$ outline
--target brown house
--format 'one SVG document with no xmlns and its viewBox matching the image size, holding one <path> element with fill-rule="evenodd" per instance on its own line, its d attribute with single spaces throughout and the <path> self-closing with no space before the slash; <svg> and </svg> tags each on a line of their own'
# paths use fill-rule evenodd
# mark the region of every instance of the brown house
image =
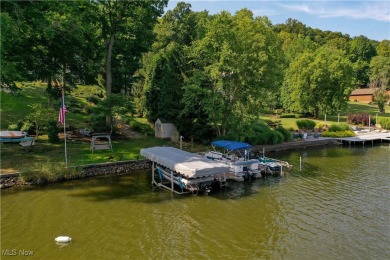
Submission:
<svg viewBox="0 0 390 260">
<path fill-rule="evenodd" d="M 374 93 L 379 89 L 375 88 L 359 88 L 361 89 L 356 89 L 352 91 L 349 97 L 349 100 L 352 101 L 367 102 L 365 103 L 373 102 L 374 100 Z"/>
</svg>

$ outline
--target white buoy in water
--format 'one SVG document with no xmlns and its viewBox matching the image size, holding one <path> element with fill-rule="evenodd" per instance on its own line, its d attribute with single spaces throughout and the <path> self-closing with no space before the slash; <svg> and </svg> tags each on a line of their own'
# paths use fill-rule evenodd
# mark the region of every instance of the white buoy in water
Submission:
<svg viewBox="0 0 390 260">
<path fill-rule="evenodd" d="M 55 241 L 61 243 L 66 243 L 71 242 L 71 238 L 68 236 L 59 236 L 55 238 Z"/>
</svg>

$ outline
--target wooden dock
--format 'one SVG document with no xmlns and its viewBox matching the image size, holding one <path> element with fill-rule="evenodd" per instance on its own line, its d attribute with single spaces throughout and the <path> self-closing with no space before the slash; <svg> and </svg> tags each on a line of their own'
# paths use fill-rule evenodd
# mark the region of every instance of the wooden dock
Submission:
<svg viewBox="0 0 390 260">
<path fill-rule="evenodd" d="M 324 137 L 307 139 L 308 140 L 295 140 L 278 144 L 272 145 L 260 145 L 252 147 L 252 151 L 257 154 L 261 154 L 264 152 L 277 152 L 289 150 L 296 150 L 309 148 L 314 147 L 320 147 L 345 144 L 345 143 L 350 145 L 358 143 L 364 146 L 366 142 L 371 142 L 372 144 L 377 141 L 388 141 L 390 146 L 390 133 L 374 132 L 364 132 L 358 133 L 356 137 L 335 138 L 328 138 Z"/>
<path fill-rule="evenodd" d="M 363 133 L 359 133 L 357 136 L 353 137 L 339 138 L 334 138 L 337 140 L 343 143 L 348 143 L 349 145 L 353 144 L 360 143 L 364 146 L 365 143 L 368 142 L 374 143 L 374 141 L 380 141 L 382 142 L 383 140 L 388 141 L 390 141 L 390 133 L 372 132 L 367 132 Z"/>
</svg>

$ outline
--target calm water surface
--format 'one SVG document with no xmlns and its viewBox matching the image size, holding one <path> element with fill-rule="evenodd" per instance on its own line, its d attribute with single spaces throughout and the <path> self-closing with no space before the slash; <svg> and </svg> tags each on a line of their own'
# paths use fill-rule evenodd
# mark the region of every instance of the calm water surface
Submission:
<svg viewBox="0 0 390 260">
<path fill-rule="evenodd" d="M 271 177 L 248 183 L 232 183 L 231 188 L 208 196 L 177 196 L 161 190 L 151 191 L 149 171 L 140 172 L 132 176 L 106 177 L 76 181 L 37 188 L 1 190 L 1 239 L 2 259 L 25 259 L 19 250 L 33 251 L 35 259 L 390 259 L 390 146 L 385 145 L 365 148 L 329 148 L 293 152 L 276 156 L 294 164 L 294 169 L 287 177 Z M 54 238 L 60 235 L 70 235 L 74 241 L 67 246 L 56 245 Z M 6 257 L 4 252 L 15 252 L 19 256 Z M 299 157 L 302 157 L 302 170 L 299 170 Z"/>
</svg>

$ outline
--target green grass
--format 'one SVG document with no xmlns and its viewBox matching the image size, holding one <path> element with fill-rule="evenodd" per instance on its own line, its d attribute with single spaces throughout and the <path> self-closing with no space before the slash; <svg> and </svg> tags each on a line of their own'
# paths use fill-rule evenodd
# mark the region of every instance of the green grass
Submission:
<svg viewBox="0 0 390 260">
<path fill-rule="evenodd" d="M 18 93 L 14 95 L 12 94 L 1 92 L 0 100 L 1 108 L 1 129 L 6 129 L 11 124 L 15 124 L 24 119 L 31 109 L 30 109 L 29 105 L 37 103 L 47 104 L 47 100 L 45 90 L 45 88 L 38 85 L 34 86 L 28 85 L 23 85 L 17 84 L 22 89 Z"/>
<path fill-rule="evenodd" d="M 174 146 L 176 145 L 166 140 L 145 137 L 145 138 L 126 140 L 119 140 L 113 141 L 113 152 L 106 150 L 102 150 L 91 152 L 90 147 L 90 142 L 84 142 L 72 140 L 67 140 L 67 146 L 68 166 L 77 166 L 96 163 L 121 161 L 124 160 L 132 160 L 141 158 L 140 155 L 140 149 L 147 147 L 167 145 Z M 10 172 L 15 171 L 26 171 L 30 169 L 32 164 L 41 163 L 45 163 L 49 161 L 54 164 L 59 164 L 65 167 L 65 146 L 63 141 L 61 144 L 49 144 L 44 138 L 40 138 L 30 152 L 27 153 L 18 143 L 1 143 L 1 168 Z"/>
</svg>

